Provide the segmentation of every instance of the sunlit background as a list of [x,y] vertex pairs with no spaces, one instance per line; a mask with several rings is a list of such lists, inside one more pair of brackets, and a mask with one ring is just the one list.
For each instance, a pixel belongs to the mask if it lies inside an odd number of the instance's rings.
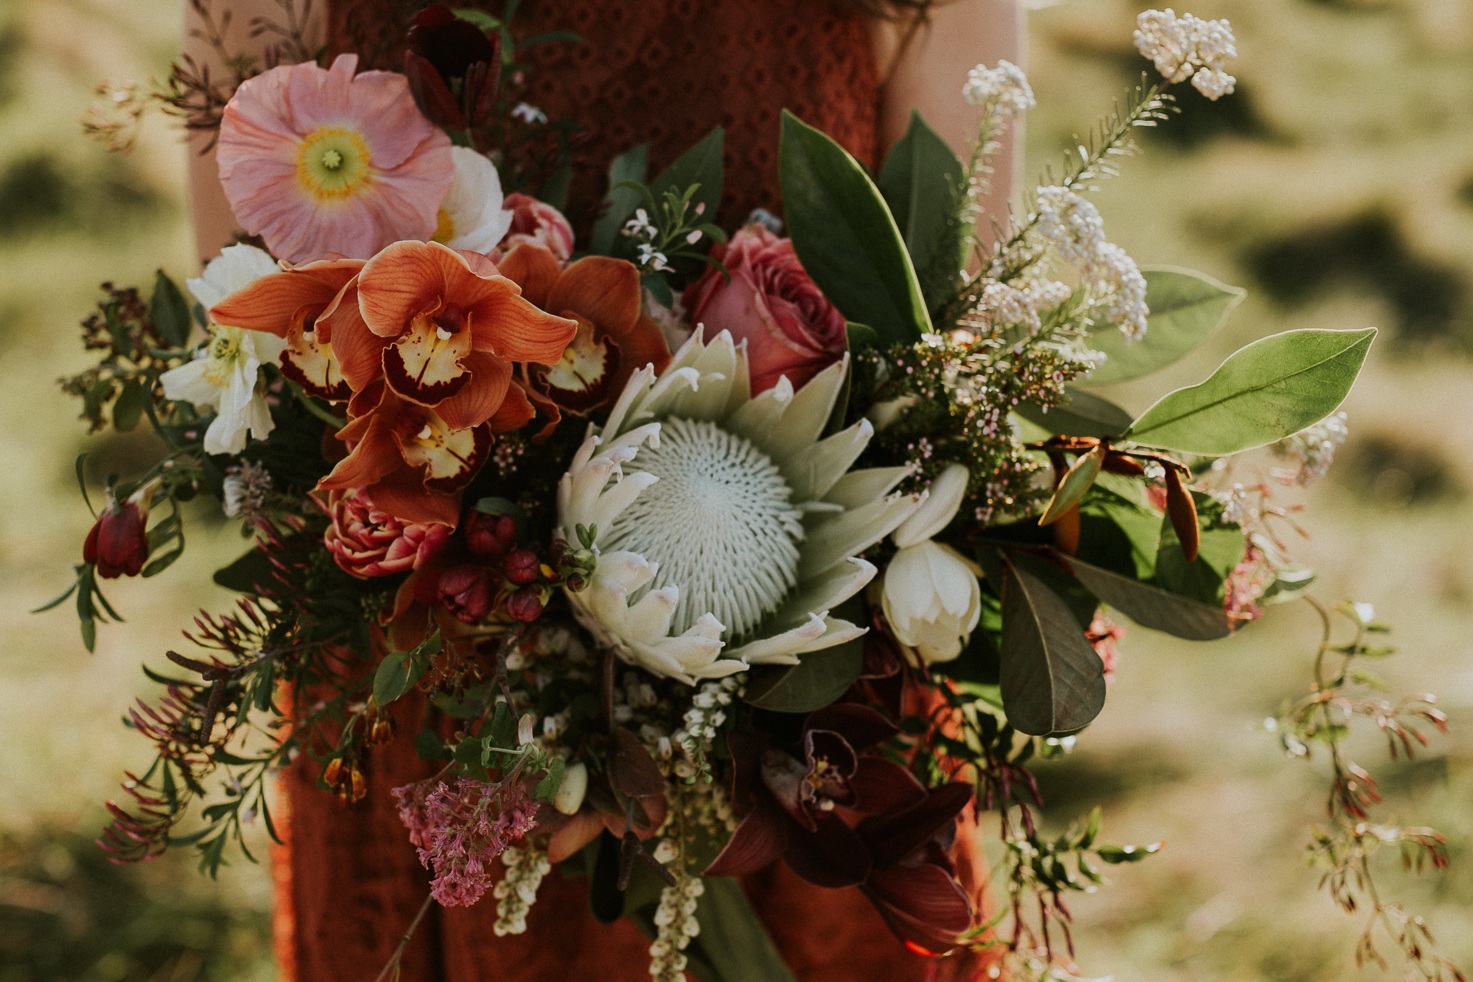
[[[1347,405],[1352,434],[1331,474],[1310,496],[1299,555],[1320,570],[1319,597],[1365,600],[1394,625],[1400,654],[1377,666],[1396,692],[1435,690],[1454,727],[1411,764],[1389,762],[1374,736],[1352,745],[1394,800],[1384,818],[1442,829],[1454,856],[1450,875],[1404,877],[1391,850],[1377,865],[1383,895],[1425,915],[1448,953],[1473,966],[1473,575],[1469,493],[1473,478],[1473,5],[1464,0],[1204,0],[1192,13],[1232,19],[1240,43],[1239,93],[1215,107],[1194,101],[1097,195],[1110,235],[1143,263],[1189,265],[1251,291],[1219,343],[1146,386],[1113,395],[1135,411],[1167,386],[1201,380],[1232,347],[1285,328],[1382,328],[1368,367]],[[104,627],[95,655],[83,651],[71,613],[27,614],[65,587],[91,518],[75,486],[73,458],[89,451],[88,477],[127,470],[149,450],[145,438],[90,437],[52,380],[86,366],[75,325],[96,300],[98,281],[147,284],[160,265],[181,277],[195,272],[182,196],[184,153],[175,130],[153,117],[132,155],[109,154],[81,137],[79,122],[99,80],[161,78],[177,47],[178,0],[13,0],[0,7],[0,409],[9,423],[0,432],[0,573],[6,588],[0,661],[0,980],[270,980],[266,869],[239,861],[214,884],[196,875],[186,852],[140,868],[109,868],[91,844],[124,771],[146,765],[151,752],[118,724],[134,695],[148,691],[138,662],[159,663],[196,606],[223,606],[208,573],[241,548],[237,535],[201,512],[185,560],[158,579],[108,588],[128,623]],[[1324,814],[1325,761],[1289,762],[1260,723],[1308,686],[1317,626],[1310,610],[1287,606],[1228,642],[1190,645],[1131,630],[1106,710],[1070,757],[1038,769],[1058,829],[1100,801],[1108,840],[1167,843],[1157,857],[1112,871],[1109,888],[1071,901],[1081,971],[1122,980],[1333,980],[1383,977],[1354,967],[1353,948],[1364,921],[1336,911],[1304,858],[1309,826]],[[1123,0],[1063,0],[1033,12],[1029,71],[1041,105],[1028,122],[1030,172],[1052,161],[1147,67],[1128,44],[1135,6]]]

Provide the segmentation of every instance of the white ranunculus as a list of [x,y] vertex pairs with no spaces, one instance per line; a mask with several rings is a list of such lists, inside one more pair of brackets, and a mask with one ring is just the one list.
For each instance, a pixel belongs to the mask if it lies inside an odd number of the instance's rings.
[[452,147],[454,170],[452,183],[440,207],[436,240],[453,249],[489,253],[501,242],[511,228],[513,217],[512,212],[503,210],[504,198],[498,171],[493,163],[483,154],[466,147]]
[[[286,340],[264,332],[211,323],[208,328],[210,335],[189,362],[161,374],[160,379],[166,398],[193,403],[197,408],[215,410],[216,416],[204,433],[204,449],[211,454],[239,453],[245,446],[248,436],[263,440],[274,428],[261,383],[260,367],[279,363]],[[185,281],[192,295],[207,311],[225,297],[280,269],[267,253],[254,247],[239,245],[228,247],[206,266],[201,277]]]
[[913,650],[924,663],[946,662],[958,656],[980,619],[980,591],[977,568],[949,546],[927,539],[899,550],[886,568],[882,590],[882,609],[896,639]]

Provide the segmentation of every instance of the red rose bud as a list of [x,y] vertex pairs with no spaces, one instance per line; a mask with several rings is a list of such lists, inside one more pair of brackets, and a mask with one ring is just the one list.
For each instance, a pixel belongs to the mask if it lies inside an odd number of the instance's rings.
[[507,579],[516,585],[526,585],[535,582],[539,575],[539,561],[534,553],[526,549],[516,549],[507,555],[504,561],[504,572]]
[[516,526],[514,519],[507,515],[492,515],[473,511],[468,513],[462,524],[467,548],[478,558],[499,559],[515,546]]
[[95,566],[97,573],[105,578],[138,575],[149,555],[149,547],[146,526],[152,492],[152,488],[140,490],[121,503],[111,498],[86,537],[83,550],[84,561]]
[[459,620],[466,623],[475,623],[483,619],[490,613],[495,594],[489,570],[485,567],[469,565],[459,565],[446,570],[440,575],[437,588],[440,602]]
[[523,622],[530,622],[536,620],[541,614],[545,606],[545,602],[542,589],[535,586],[523,586],[510,596],[506,603],[507,614],[514,619]]

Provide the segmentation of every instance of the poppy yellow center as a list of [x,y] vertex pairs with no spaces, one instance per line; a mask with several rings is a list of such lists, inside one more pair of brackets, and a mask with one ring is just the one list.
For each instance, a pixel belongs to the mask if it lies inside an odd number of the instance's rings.
[[296,168],[298,184],[311,196],[322,201],[341,199],[355,194],[371,181],[371,153],[360,131],[346,127],[322,126],[309,133],[297,149]]

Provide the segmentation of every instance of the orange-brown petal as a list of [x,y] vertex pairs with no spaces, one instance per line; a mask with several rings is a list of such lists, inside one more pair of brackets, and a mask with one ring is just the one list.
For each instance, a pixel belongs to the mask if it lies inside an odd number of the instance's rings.
[[439,305],[447,290],[446,269],[454,266],[469,274],[465,261],[453,251],[433,242],[402,241],[391,245],[366,262],[359,279],[359,307],[365,322],[371,331],[379,336],[393,338],[402,333],[415,317]]
[[337,319],[331,330],[331,346],[348,386],[355,392],[361,391],[383,376],[383,352],[392,342],[371,332],[360,317],[350,316]]
[[547,313],[517,294],[515,285],[503,278],[506,289],[486,296],[469,310],[475,349],[491,351],[509,361],[550,364],[556,362],[575,333],[577,326],[575,321]]
[[599,256],[590,256],[576,261],[564,269],[541,306],[554,313],[577,314],[618,337],[630,330],[639,318],[641,311],[641,291],[638,272],[633,265],[625,261]]
[[491,429],[494,433],[507,433],[519,429],[531,420],[535,414],[534,408],[520,384],[513,384],[507,391],[506,396],[498,409],[489,421]]
[[465,361],[469,382],[455,395],[438,404],[434,409],[449,426],[456,429],[472,427],[485,422],[495,414],[505,399],[511,382],[512,368],[508,362],[491,354],[480,352],[470,352]]
[[425,524],[439,523],[454,529],[460,516],[460,497],[458,493],[429,489],[418,477],[418,471],[406,467],[371,487],[370,493],[375,506],[393,515],[401,521]]
[[264,277],[223,299],[210,310],[209,317],[215,323],[268,332],[283,337],[299,311],[305,307],[326,308],[358,273],[362,260],[325,260]]
[[549,309],[546,300],[562,271],[561,264],[550,250],[540,245],[525,244],[515,247],[496,265],[501,274],[512,280],[520,286],[523,296],[540,308]]
[[366,422],[359,424],[356,441],[345,458],[337,463],[331,472],[319,480],[317,487],[318,491],[355,488],[366,489],[394,471],[404,466],[404,460],[399,448],[399,443],[393,431],[393,421],[385,415],[374,414],[363,418]]

